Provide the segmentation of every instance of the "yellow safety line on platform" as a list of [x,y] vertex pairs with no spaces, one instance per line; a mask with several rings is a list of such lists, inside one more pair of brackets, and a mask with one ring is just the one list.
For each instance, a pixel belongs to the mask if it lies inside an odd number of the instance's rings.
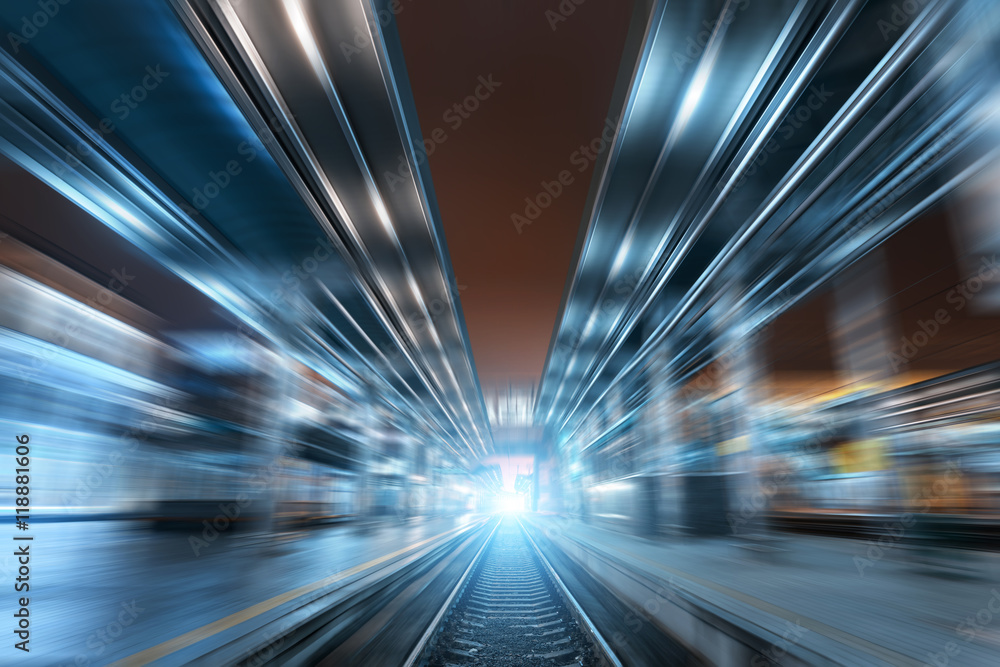
[[867,640],[814,619],[807,617],[718,583],[666,565],[627,551],[617,546],[607,544],[606,546],[624,555],[644,562],[670,574],[696,583],[790,622],[795,622],[810,630],[895,665],[910,667],[920,667],[924,662]]
[[468,528],[472,524],[467,524],[426,539],[385,555],[276,596],[235,613],[112,663],[111,667],[137,667],[146,665],[253,618],[294,599],[332,584],[446,536]]

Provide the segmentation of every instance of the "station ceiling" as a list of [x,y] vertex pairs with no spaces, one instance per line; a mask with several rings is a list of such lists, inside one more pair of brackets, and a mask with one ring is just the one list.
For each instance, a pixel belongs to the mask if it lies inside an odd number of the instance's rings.
[[463,3],[192,0],[53,3],[13,0],[0,5],[4,41],[0,53],[0,148],[10,159],[199,292],[241,324],[363,401],[374,400],[469,463],[495,452],[484,392],[510,382],[538,384],[533,421],[561,439],[571,438],[598,407],[654,374],[680,384],[728,345],[773,321],[992,164],[994,150],[997,10],[993,2],[928,1],[907,14],[884,0],[552,2]]

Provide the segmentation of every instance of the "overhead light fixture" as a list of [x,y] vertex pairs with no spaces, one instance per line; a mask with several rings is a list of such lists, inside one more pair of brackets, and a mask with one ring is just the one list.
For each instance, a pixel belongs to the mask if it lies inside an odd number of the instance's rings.
[[701,100],[705,89],[710,71],[710,66],[706,66],[706,63],[702,63],[695,74],[679,111],[677,123],[684,126],[692,116],[694,111]]
[[318,51],[318,47],[309,25],[303,5],[301,0],[284,0],[283,5],[298,39],[308,58],[313,61]]
[[372,193],[372,197],[375,209],[378,216],[383,225],[388,231],[392,231],[392,224],[386,207],[380,195],[376,192]]

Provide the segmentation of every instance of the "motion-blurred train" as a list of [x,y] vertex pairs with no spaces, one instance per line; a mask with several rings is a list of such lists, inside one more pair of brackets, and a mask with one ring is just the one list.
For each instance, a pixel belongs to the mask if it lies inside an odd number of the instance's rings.
[[[429,463],[412,475],[401,459],[413,453],[390,445],[373,447],[371,431],[349,416],[367,414],[323,378],[248,338],[219,333],[169,334],[153,314],[7,236],[0,246],[0,418],[3,433],[30,435],[32,519],[37,521],[94,518],[137,519],[158,527],[253,526],[282,530],[313,523],[349,520],[365,512],[403,518],[465,508],[467,497],[454,498],[453,482],[445,484]],[[14,488],[10,482],[0,487],[0,506],[7,515],[14,512]]]
[[652,431],[641,422],[642,411],[635,411],[586,450],[583,464],[567,487],[582,487],[583,493],[562,508],[596,523],[651,537],[678,535],[746,536],[782,530],[867,538],[889,535],[913,543],[989,549],[1000,547],[1000,425],[1000,363],[993,363],[893,390],[842,397],[808,409],[777,411],[753,424],[751,433],[739,433],[723,409],[702,411],[710,416],[704,428],[686,429],[676,445],[664,446],[659,456],[642,458],[635,454]]

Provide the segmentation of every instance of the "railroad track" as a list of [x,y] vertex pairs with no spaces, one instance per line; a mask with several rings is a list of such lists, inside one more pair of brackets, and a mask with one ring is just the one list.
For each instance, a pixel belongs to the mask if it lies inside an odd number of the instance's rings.
[[506,517],[498,525],[460,580],[407,662],[406,666],[447,667],[469,665],[484,667],[504,665],[535,665],[542,667],[609,665],[617,666],[621,664],[520,523],[512,517]]

